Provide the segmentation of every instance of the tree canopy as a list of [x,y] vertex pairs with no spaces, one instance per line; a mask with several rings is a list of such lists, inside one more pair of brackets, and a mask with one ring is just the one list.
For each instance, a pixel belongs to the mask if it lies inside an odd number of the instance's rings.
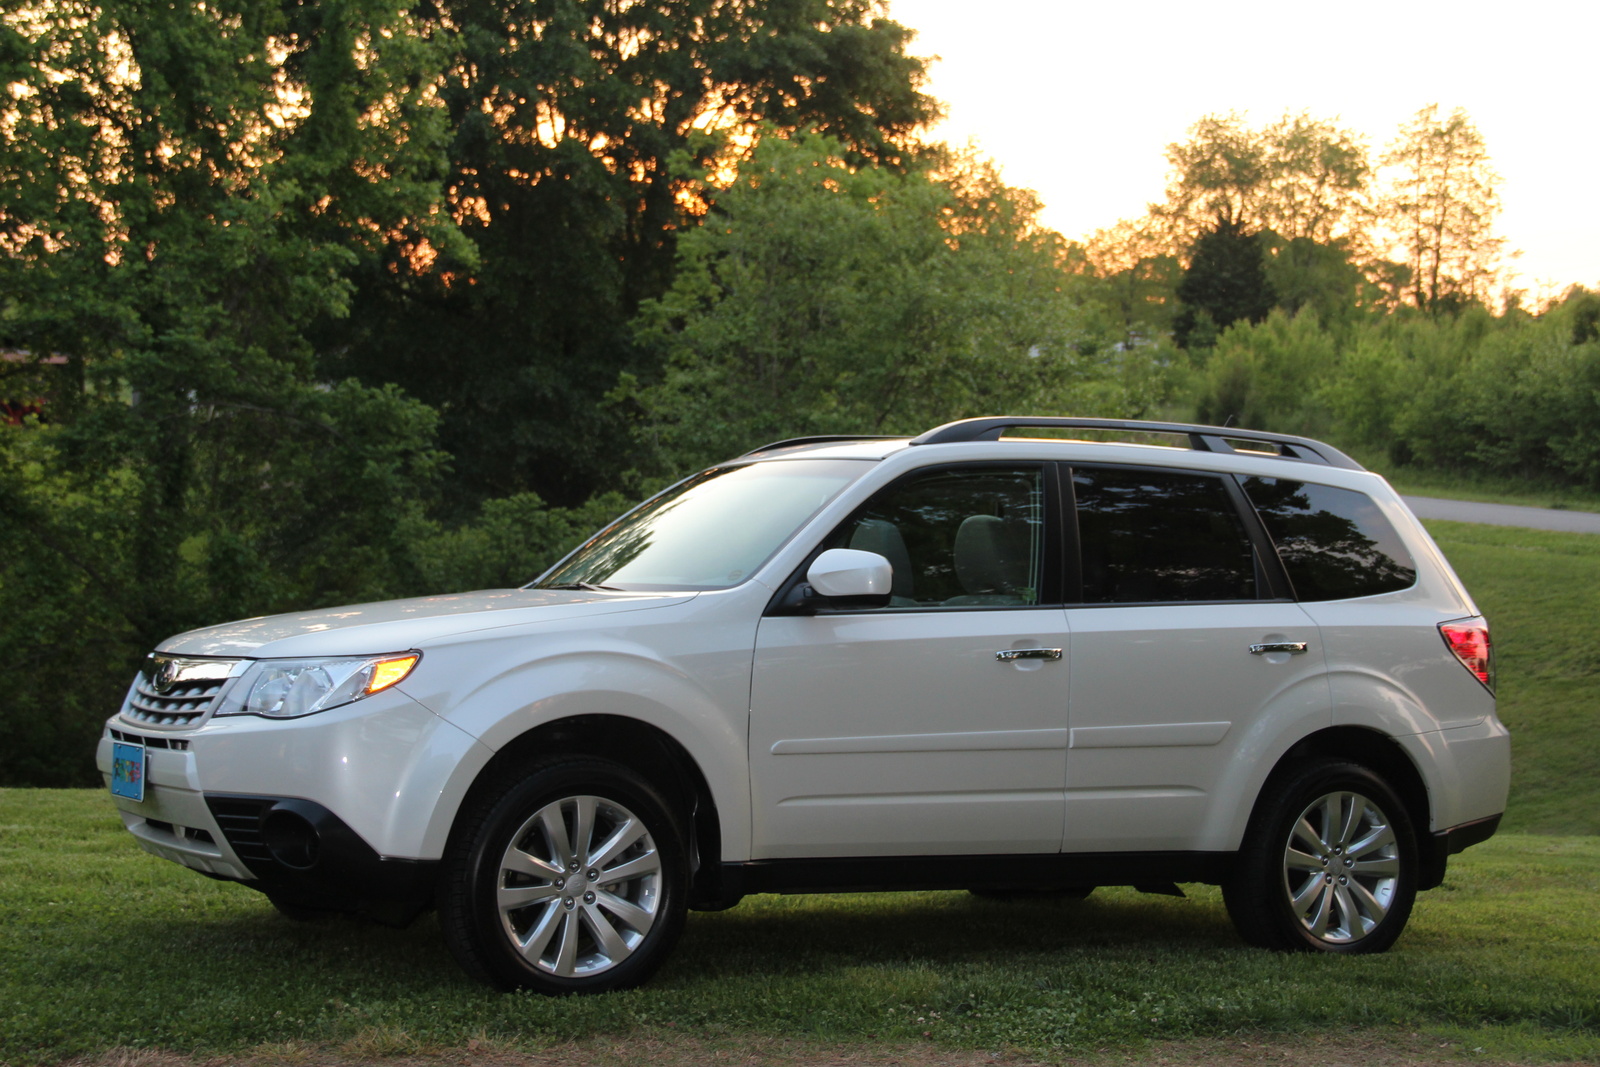
[[1382,204],[1410,272],[1409,290],[1416,307],[1437,310],[1487,299],[1503,241],[1492,232],[1499,209],[1499,175],[1492,169],[1484,139],[1461,108],[1442,117],[1436,104],[1421,109],[1402,129],[1383,159],[1396,174]]
[[712,190],[689,177],[695,169],[715,165],[724,146],[747,142],[760,124],[783,132],[810,128],[836,139],[850,162],[903,170],[914,159],[913,133],[938,113],[922,90],[923,63],[906,52],[911,32],[888,19],[874,0],[661,0],[647,4],[583,0],[439,0],[418,21],[448,52],[438,93],[449,127],[446,209],[480,253],[477,268],[401,255],[365,275],[354,315],[325,338],[341,369],[370,384],[396,382],[440,411],[440,443],[458,460],[446,492],[463,501],[528,490],[574,504],[615,476],[610,441],[626,431],[614,412],[598,403],[623,372],[650,373],[648,358],[635,347],[627,323],[642,302],[662,296],[672,280],[678,234],[696,227]]
[[[853,167],[841,143],[814,133],[792,140],[767,135],[755,145],[726,186],[703,177],[713,208],[702,226],[680,240],[678,269],[671,289],[641,309],[640,340],[663,357],[664,373],[657,381],[633,381],[617,398],[636,405],[645,442],[660,448],[668,469],[690,468],[796,433],[916,432],[953,417],[993,410],[1044,410],[1107,403],[1119,410],[1142,406],[1136,386],[1109,385],[1107,357],[1089,341],[1075,277],[1059,269],[1066,243],[1036,224],[1037,203],[1028,195],[1005,187],[991,168],[958,158],[946,176]],[[1090,396],[1089,380],[1116,392],[1115,398]]]

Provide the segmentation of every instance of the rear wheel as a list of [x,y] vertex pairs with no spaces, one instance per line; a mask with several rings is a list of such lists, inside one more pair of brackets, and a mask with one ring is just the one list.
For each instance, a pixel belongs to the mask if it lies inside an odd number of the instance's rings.
[[1384,781],[1364,766],[1343,761],[1323,760],[1305,764],[1269,788],[1251,822],[1235,873],[1223,889],[1227,908],[1242,937],[1251,943],[1275,949],[1355,954],[1385,951],[1404,929],[1415,897],[1419,860],[1414,830],[1404,805]]
[[468,972],[502,989],[524,988],[551,994],[609,991],[639,985],[660,964],[681,930],[685,912],[687,869],[679,830],[662,796],[629,769],[606,761],[573,759],[536,768],[524,777],[501,780],[468,814],[451,842],[439,912],[447,943]]

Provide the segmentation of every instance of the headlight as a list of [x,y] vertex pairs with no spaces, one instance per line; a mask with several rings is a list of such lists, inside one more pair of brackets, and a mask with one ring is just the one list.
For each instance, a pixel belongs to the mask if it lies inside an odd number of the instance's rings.
[[420,659],[420,653],[409,652],[373,657],[306,660],[261,660],[250,667],[233,689],[233,693],[217,711],[217,715],[254,715],[271,718],[293,718],[327,710],[359,700],[393,686],[405,678]]

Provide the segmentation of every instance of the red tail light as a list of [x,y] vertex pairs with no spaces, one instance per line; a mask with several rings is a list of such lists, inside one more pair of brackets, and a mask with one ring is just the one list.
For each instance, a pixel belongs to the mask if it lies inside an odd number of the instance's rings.
[[1476,618],[1439,624],[1439,629],[1447,645],[1462,664],[1477,677],[1480,682],[1493,691],[1494,685],[1494,668],[1489,628],[1485,619]]

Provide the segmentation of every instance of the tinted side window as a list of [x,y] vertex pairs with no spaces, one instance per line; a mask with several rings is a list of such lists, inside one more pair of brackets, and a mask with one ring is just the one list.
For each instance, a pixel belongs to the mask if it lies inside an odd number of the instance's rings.
[[1408,588],[1416,582],[1415,563],[1391,524],[1368,495],[1350,490],[1283,479],[1254,477],[1243,479],[1244,489],[1260,514],[1275,544],[1300,601],[1319,601],[1359,597]]
[[1082,567],[1082,598],[1085,603],[1131,603],[1255,599],[1257,594],[1254,558],[1248,534],[1221,476],[1162,471],[1080,468],[1073,472]]
[[945,469],[911,477],[885,489],[829,541],[830,546],[868,550],[887,557],[894,569],[891,607],[908,609],[1039,604],[1044,535],[1043,528],[1044,495],[1042,469],[983,469]]

